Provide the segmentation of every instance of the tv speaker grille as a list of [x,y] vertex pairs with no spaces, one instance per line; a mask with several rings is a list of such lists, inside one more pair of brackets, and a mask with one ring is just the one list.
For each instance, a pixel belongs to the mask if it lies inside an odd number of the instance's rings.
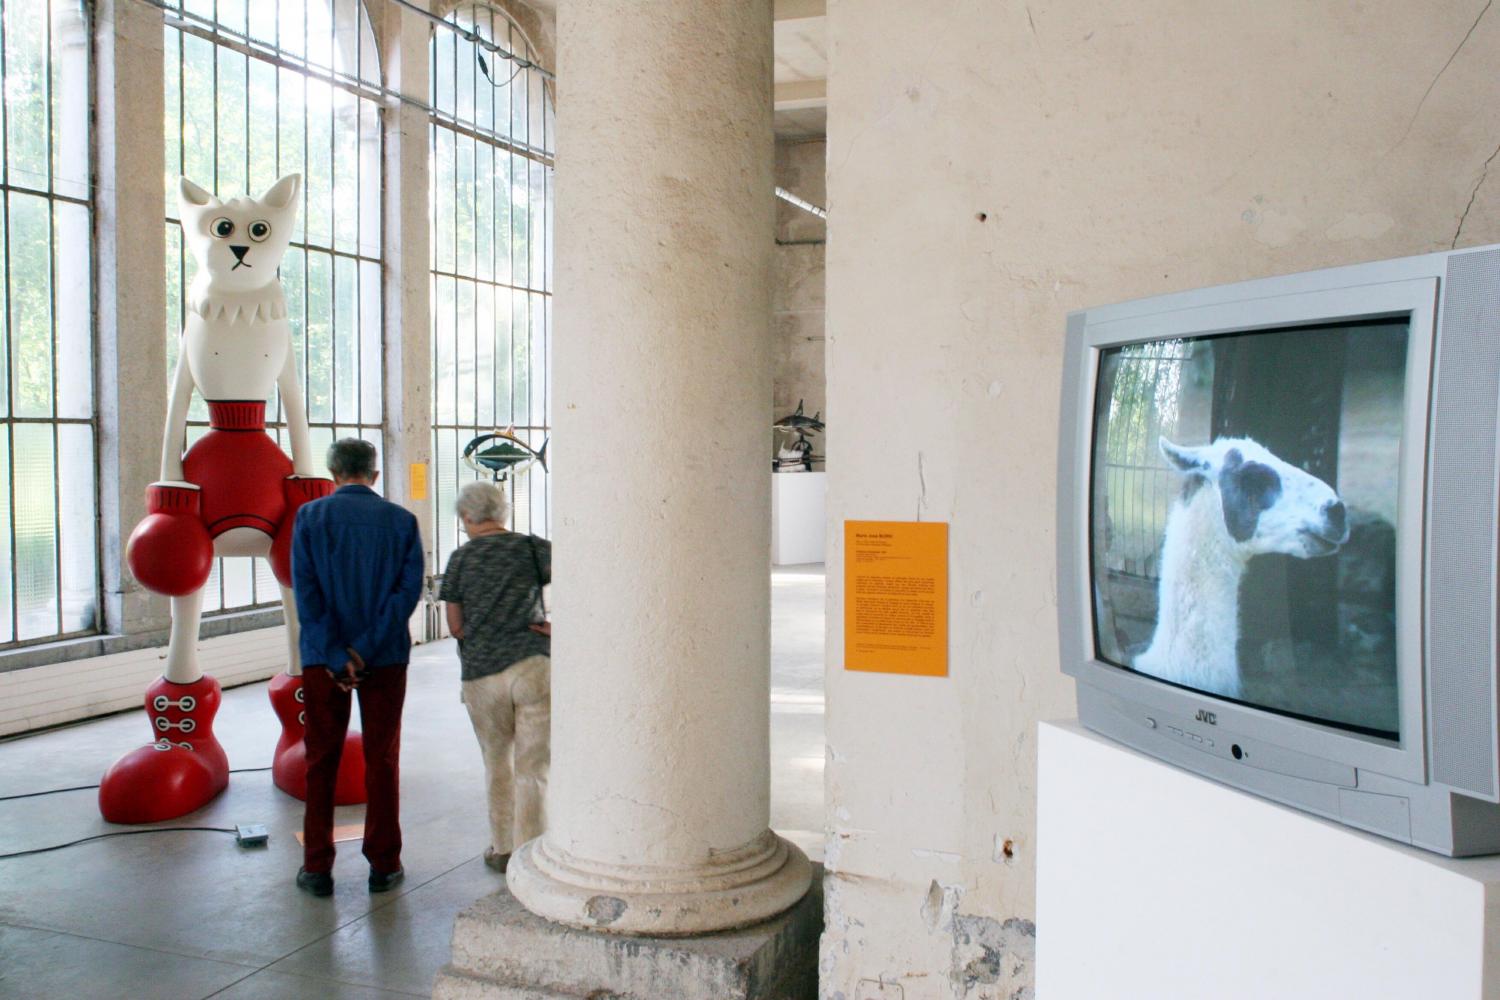
[[1433,777],[1441,783],[1493,799],[1497,792],[1495,733],[1497,706],[1495,676],[1497,494],[1496,489],[1497,405],[1500,398],[1500,251],[1452,255],[1448,262],[1435,374],[1429,504],[1427,646]]

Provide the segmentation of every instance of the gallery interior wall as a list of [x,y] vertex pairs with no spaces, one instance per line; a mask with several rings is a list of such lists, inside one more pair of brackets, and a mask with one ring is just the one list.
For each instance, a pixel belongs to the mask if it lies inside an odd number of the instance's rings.
[[910,5],[891,0],[829,3],[828,284],[829,527],[851,518],[950,521],[951,677],[940,680],[843,671],[841,531],[829,531],[827,924],[821,957],[825,998],[982,998],[1031,996],[1035,900],[1036,721],[1073,715],[1073,685],[1058,672],[1054,511],[1057,416],[1064,314],[1076,308],[1218,282],[1500,241],[1500,12],[1478,2],[1313,4],[1282,0],[1246,5],[1147,0],[1126,6],[1079,0],[1039,6],[966,0],[927,9],[916,30]]

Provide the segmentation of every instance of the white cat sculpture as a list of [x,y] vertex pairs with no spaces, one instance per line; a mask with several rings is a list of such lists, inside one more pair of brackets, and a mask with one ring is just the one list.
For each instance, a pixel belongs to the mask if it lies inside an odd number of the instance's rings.
[[[284,296],[276,271],[293,232],[301,177],[293,173],[276,182],[261,199],[237,198],[224,203],[184,177],[179,184],[183,238],[200,267],[187,296],[186,317],[166,421],[159,480],[147,488],[147,514],[129,538],[126,559],[144,587],[172,597],[172,621],[165,674],[148,688],[145,705],[157,740],[120,758],[100,784],[100,807],[105,820],[124,823],[157,822],[198,809],[226,787],[228,761],[211,728],[220,699],[219,683],[200,669],[196,650],[204,587],[216,556],[267,557],[280,584],[289,645],[289,669],[272,682],[272,701],[284,726],[272,766],[275,784],[298,797],[306,797],[297,616],[290,586],[291,531],[297,507],[333,491],[332,482],[316,473]],[[338,802],[362,801],[363,763],[359,734],[353,733],[341,763]],[[273,388],[279,390],[292,454],[290,460],[265,430],[265,406]],[[185,450],[187,413],[195,387],[208,404],[211,430]]]

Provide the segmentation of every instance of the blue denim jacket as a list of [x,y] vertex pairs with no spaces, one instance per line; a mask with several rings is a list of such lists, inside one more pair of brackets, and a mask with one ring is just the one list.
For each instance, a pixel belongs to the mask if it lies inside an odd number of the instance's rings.
[[411,513],[363,485],[344,485],[329,496],[306,504],[298,510],[293,531],[292,570],[296,606],[300,622],[300,648],[303,665],[341,670],[352,647],[369,668],[407,664],[410,650],[409,620],[421,595],[425,563],[417,520]]

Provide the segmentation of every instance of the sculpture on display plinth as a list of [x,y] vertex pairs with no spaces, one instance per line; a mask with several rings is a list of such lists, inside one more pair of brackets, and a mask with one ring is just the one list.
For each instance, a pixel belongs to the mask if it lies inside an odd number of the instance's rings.
[[796,412],[778,420],[773,425],[773,430],[790,435],[796,435],[794,440],[780,446],[777,457],[773,462],[773,472],[811,472],[815,462],[823,462],[823,457],[814,454],[813,445],[807,434],[821,432],[826,430],[819,411],[809,418],[804,411],[804,400],[799,400]]
[[[121,757],[104,776],[98,796],[102,815],[111,822],[138,823],[167,820],[201,808],[228,784],[228,761],[211,728],[220,700],[220,685],[198,667],[197,648],[203,589],[216,556],[267,557],[280,584],[289,644],[289,668],[271,682],[270,697],[284,728],[273,758],[273,781],[290,795],[306,797],[306,770],[297,615],[290,585],[291,533],[297,508],[333,491],[333,482],[316,472],[284,296],[276,270],[292,236],[301,178],[296,173],[280,179],[261,199],[237,198],[224,203],[184,177],[178,186],[183,237],[200,267],[187,296],[185,321],[166,421],[159,481],[147,487],[147,512],[126,545],[129,568],[145,588],[171,597],[172,622],[165,674],[147,687],[146,708],[157,740]],[[341,760],[336,799],[341,804],[364,802],[362,745],[359,733],[350,733]],[[293,457],[289,458],[265,430],[266,399],[278,389]],[[206,400],[211,430],[186,450],[187,415],[194,388]]]

